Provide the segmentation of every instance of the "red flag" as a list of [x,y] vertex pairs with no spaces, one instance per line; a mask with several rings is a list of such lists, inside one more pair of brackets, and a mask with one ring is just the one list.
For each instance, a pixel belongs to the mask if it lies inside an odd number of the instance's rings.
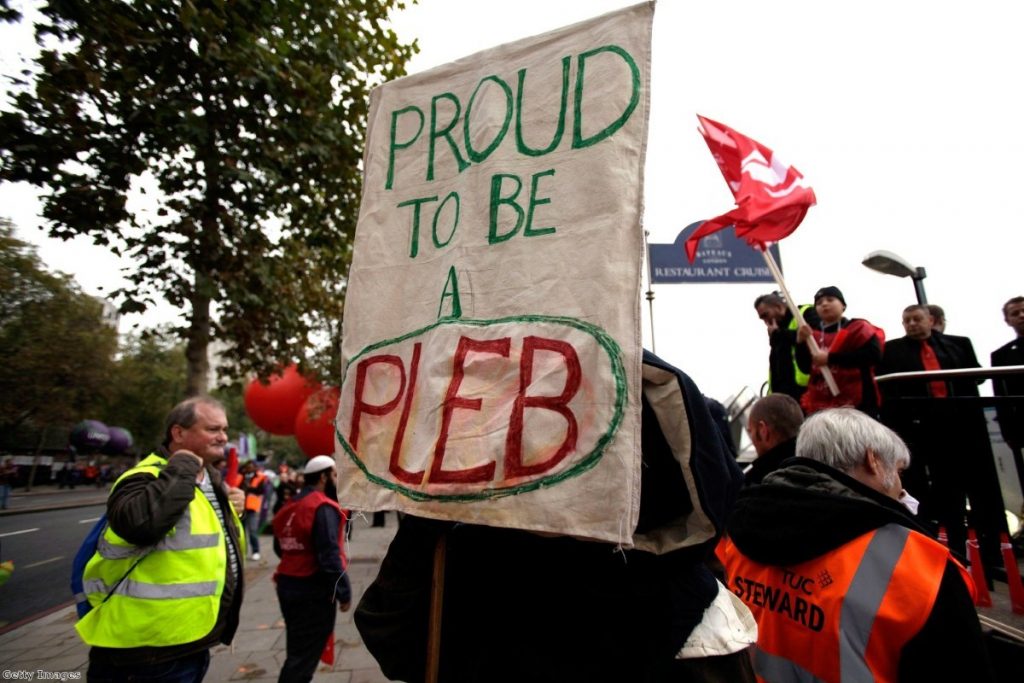
[[235,447],[228,448],[227,469],[225,477],[225,481],[229,487],[236,488],[241,484],[242,478],[239,472],[239,463],[237,451]]
[[817,203],[812,189],[804,183],[803,176],[794,168],[783,163],[770,149],[724,125],[698,115],[702,134],[736,200],[737,208],[702,224],[685,242],[688,259],[693,261],[701,238],[731,225],[735,227],[736,235],[743,238],[752,246],[764,249],[767,243],[777,241],[787,236],[796,229],[803,219],[809,207]]

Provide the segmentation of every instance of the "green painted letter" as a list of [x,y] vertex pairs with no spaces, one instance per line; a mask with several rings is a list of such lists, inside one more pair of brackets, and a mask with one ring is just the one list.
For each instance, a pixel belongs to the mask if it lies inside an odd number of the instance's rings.
[[[574,114],[573,149],[585,148],[597,143],[618,131],[630,117],[640,99],[640,89],[641,85],[639,68],[629,53],[616,45],[608,45],[581,54],[578,59],[578,71],[575,90]],[[586,59],[603,52],[609,52],[619,55],[627,64],[631,73],[632,90],[630,100],[625,109],[619,117],[602,130],[589,137],[584,138],[582,133],[584,73]]]
[[[424,116],[422,111],[418,107],[410,106],[393,112],[391,121],[389,153],[389,163],[386,182],[385,189],[392,189],[393,183],[396,150],[404,149],[412,145],[416,140],[422,131],[424,122]],[[419,123],[416,133],[406,142],[399,143],[396,139],[399,116],[409,112],[415,112],[419,117]]]
[[429,202],[437,201],[437,196],[412,199],[398,204],[397,208],[408,206],[414,206],[410,245],[410,258],[416,258],[418,251],[418,243],[420,220],[420,209],[421,205]]
[[562,85],[560,109],[554,134],[551,142],[545,149],[535,149],[528,146],[523,139],[522,122],[523,100],[523,94],[525,83],[526,69],[521,69],[518,73],[518,79],[516,97],[516,129],[515,127],[517,149],[521,154],[538,157],[553,151],[560,143],[564,130],[567,105],[571,56],[567,56],[562,59]]
[[[443,291],[438,312],[438,319],[445,318],[458,319],[462,316],[457,275],[455,268],[451,266],[449,272]],[[451,297],[450,315],[446,316],[442,316],[442,312],[445,303],[445,299]]]
[[[451,191],[441,203],[434,215],[432,229],[432,238],[434,246],[439,249],[445,246],[451,241],[458,226],[460,213],[460,199],[457,192]],[[441,242],[438,237],[438,219],[445,206],[451,199],[454,199],[455,205],[455,213],[453,222],[450,233],[445,241]]]
[[[508,240],[518,232],[524,222],[524,211],[515,201],[522,188],[522,182],[517,176],[509,174],[497,174],[491,177],[490,215],[488,243],[494,244]],[[500,204],[508,204],[517,214],[515,226],[504,234],[498,235],[498,217]],[[503,181],[507,178],[515,181],[515,190],[509,197],[502,197],[501,192]]]
[[[492,75],[481,79],[473,93],[467,105],[463,126],[465,147],[470,160],[475,163],[479,163],[485,160],[500,144],[508,130],[512,116],[513,100],[511,89],[506,83],[496,76]],[[493,140],[482,152],[478,152],[472,147],[470,125],[471,113],[475,98],[486,81],[491,81],[497,84],[505,94],[506,106],[504,120],[501,128]]]
[[[431,125],[428,162],[426,180],[430,181],[434,180],[434,166],[436,139],[443,137],[448,144],[454,156],[459,174],[471,165],[465,160],[451,135],[451,131],[458,123],[461,111],[461,106],[456,96],[451,93],[443,93],[433,98],[431,104]],[[437,130],[437,102],[441,99],[450,100],[454,105],[454,113],[450,122],[441,130]]]
[[534,174],[531,179],[531,185],[530,196],[524,231],[524,237],[535,236],[553,233],[556,231],[556,227],[532,228],[534,212],[534,208],[539,205],[551,203],[551,199],[548,197],[538,199],[536,196],[540,177],[552,176],[556,173],[554,169],[548,170]]

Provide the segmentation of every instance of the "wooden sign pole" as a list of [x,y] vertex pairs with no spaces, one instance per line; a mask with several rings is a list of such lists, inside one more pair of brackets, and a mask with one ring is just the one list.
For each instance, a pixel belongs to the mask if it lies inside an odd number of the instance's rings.
[[425,678],[425,683],[437,683],[439,675],[442,611],[443,606],[446,556],[446,535],[441,535],[437,541],[434,554],[430,609]]

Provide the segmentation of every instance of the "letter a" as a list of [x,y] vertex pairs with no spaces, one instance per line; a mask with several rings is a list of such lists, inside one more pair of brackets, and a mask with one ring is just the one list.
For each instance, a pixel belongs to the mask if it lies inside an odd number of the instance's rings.
[[[450,318],[454,319],[461,318],[462,314],[457,276],[454,266],[451,266],[442,295],[438,312],[438,319],[445,318]],[[450,314],[446,316],[442,315],[445,304],[445,299],[451,298]]]

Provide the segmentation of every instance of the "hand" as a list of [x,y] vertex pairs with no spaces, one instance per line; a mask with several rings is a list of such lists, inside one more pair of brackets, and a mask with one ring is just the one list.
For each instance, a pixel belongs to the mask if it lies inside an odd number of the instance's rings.
[[797,341],[800,343],[805,343],[807,339],[809,339],[811,335],[811,328],[805,324],[801,324],[797,330]]
[[829,355],[827,350],[820,349],[815,352],[811,351],[812,365],[816,367],[824,366],[828,364],[828,359]]
[[190,457],[194,459],[199,463],[201,468],[204,464],[203,459],[196,454],[186,449],[179,449],[173,453],[173,456],[177,456],[182,455]]
[[351,601],[341,603],[340,601],[338,604],[339,611],[344,613],[348,611],[351,607]]
[[245,496],[244,492],[240,489],[231,487],[228,490],[228,498],[237,515],[241,516],[244,512]]

